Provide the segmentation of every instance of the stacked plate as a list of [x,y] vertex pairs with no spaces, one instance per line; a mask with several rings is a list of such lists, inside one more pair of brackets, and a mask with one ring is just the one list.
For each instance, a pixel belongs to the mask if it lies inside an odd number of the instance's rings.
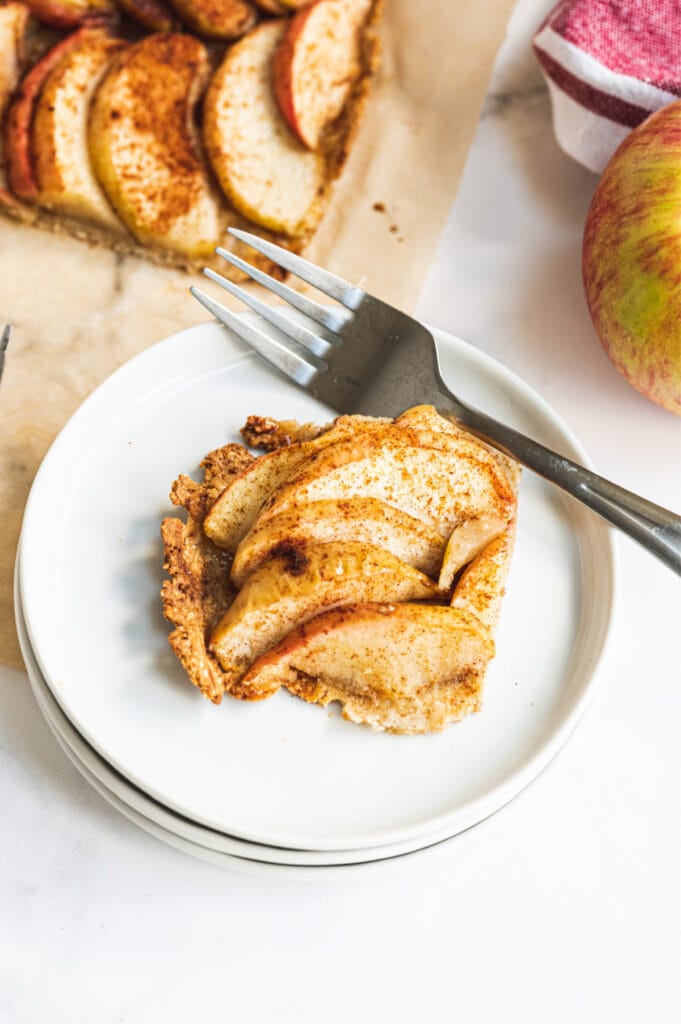
[[[240,860],[313,867],[375,861],[417,850],[460,832],[500,808],[536,776],[566,740],[596,688],[612,620],[614,593],[614,558],[609,531],[597,518],[526,472],[521,485],[518,540],[497,638],[497,655],[487,676],[484,711],[436,735],[405,737],[373,732],[283,693],[255,705],[228,699],[213,707],[188,682],[168,648],[159,597],[163,574],[159,524],[172,510],[167,497],[172,480],[181,472],[196,472],[203,454],[233,439],[248,413],[326,422],[331,412],[284,382],[221,327],[207,323],[171,337],[122,367],[83,404],[54,443],[36,478],[26,509],[16,573],[17,626],[36,701],[66,753],[91,784],[124,814],[160,838],[191,853],[228,865]],[[444,377],[466,398],[574,459],[588,461],[568,429],[537,395],[497,363],[455,338],[436,331]]]

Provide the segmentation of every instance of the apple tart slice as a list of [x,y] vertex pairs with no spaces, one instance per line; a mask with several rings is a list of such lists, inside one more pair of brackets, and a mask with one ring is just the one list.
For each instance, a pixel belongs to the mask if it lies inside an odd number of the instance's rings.
[[495,649],[493,636],[512,550],[516,515],[518,471],[512,463],[424,405],[392,421],[345,415],[326,428],[296,430],[289,422],[280,432],[271,420],[263,443],[269,448],[279,433],[285,445],[255,459],[242,446],[230,445],[207,458],[205,481],[199,485],[183,475],[172,488],[171,499],[187,509],[187,521],[169,517],[161,524],[168,578],[162,589],[164,614],[176,626],[168,639],[192,682],[217,704],[225,693],[247,700],[265,699],[282,687],[311,703],[340,702],[345,718],[396,733],[434,732],[480,707],[483,679]]

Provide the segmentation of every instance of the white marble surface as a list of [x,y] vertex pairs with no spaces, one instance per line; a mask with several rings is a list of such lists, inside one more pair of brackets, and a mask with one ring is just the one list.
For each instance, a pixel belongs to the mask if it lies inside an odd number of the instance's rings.
[[[264,1022],[426,1021],[505,1022],[677,1021],[681,1005],[675,974],[681,952],[678,923],[681,910],[678,735],[681,729],[680,642],[681,591],[677,578],[630,542],[622,539],[620,612],[604,696],[545,773],[507,808],[471,831],[435,849],[389,863],[304,879],[279,872],[236,874],[202,864],[148,837],[110,809],[68,764],[40,717],[23,674],[1,669],[0,794],[3,826],[0,860],[0,1020],[9,1024],[92,1024],[224,1020]],[[637,395],[614,371],[598,344],[585,311],[579,273],[580,230],[596,179],[560,153],[552,137],[547,96],[528,49],[529,35],[549,4],[522,0],[512,20],[462,185],[420,302],[419,315],[470,340],[512,368],[543,394],[581,438],[599,471],[664,504],[681,509],[681,435],[678,421]]]

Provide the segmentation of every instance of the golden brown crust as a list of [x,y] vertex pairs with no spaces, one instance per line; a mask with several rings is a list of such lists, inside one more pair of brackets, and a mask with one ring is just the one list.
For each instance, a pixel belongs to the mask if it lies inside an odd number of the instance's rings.
[[240,445],[230,444],[208,454],[199,465],[204,471],[203,480],[199,483],[182,473],[172,485],[170,497],[174,504],[184,507],[192,519],[202,523],[209,510],[233,477],[237,475],[253,462],[253,456]]
[[175,518],[165,518],[161,526],[161,534],[164,546],[164,567],[171,577],[164,582],[161,593],[164,616],[176,626],[167,640],[183,666],[190,680],[214,703],[220,703],[225,687],[220,666],[208,651],[207,642],[214,622],[224,613],[232,599],[229,577],[231,559],[205,538],[198,522],[190,518],[186,524]]
[[241,445],[229,444],[208,454],[200,465],[205,472],[200,484],[183,474],[173,483],[170,500],[188,510],[187,523],[177,518],[168,517],[161,523],[161,534],[164,547],[164,568],[171,576],[162,586],[162,604],[165,617],[176,627],[169,637],[169,643],[193,683],[214,703],[219,703],[226,688],[224,676],[217,661],[208,650],[208,641],[213,628],[230,605],[234,592],[229,580],[232,560],[228,554],[215,546],[203,533],[202,522],[208,509],[232,477],[253,461],[253,457]]
[[256,415],[247,416],[246,422],[240,430],[241,435],[250,447],[262,449],[267,452],[299,442],[309,441],[323,433],[326,428],[310,423],[300,424],[296,421],[290,420],[276,420],[272,418]]

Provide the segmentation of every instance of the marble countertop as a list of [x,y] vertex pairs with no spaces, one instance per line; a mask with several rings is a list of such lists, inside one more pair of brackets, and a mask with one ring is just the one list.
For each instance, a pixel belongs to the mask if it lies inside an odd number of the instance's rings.
[[[0,795],[4,823],[0,859],[0,1017],[7,1024],[177,1021],[210,1019],[267,1022],[424,1021],[455,1017],[467,1024],[678,1020],[681,1007],[678,986],[681,830],[679,823],[678,737],[681,728],[680,639],[681,592],[677,578],[632,542],[619,537],[621,595],[605,690],[563,750],[539,778],[507,807],[472,830],[435,848],[391,862],[325,874],[313,882],[274,869],[237,873],[208,866],[161,844],[112,811],[67,762],[40,716],[23,673],[1,668]],[[418,316],[473,342],[516,372],[541,393],[577,434],[600,473],[666,506],[681,509],[681,432],[678,421],[634,392],[611,366],[591,328],[582,294],[579,257],[582,224],[597,179],[559,151],[552,133],[548,96],[529,49],[529,37],[550,5],[544,0],[520,0],[509,26],[462,183],[418,306]]]

